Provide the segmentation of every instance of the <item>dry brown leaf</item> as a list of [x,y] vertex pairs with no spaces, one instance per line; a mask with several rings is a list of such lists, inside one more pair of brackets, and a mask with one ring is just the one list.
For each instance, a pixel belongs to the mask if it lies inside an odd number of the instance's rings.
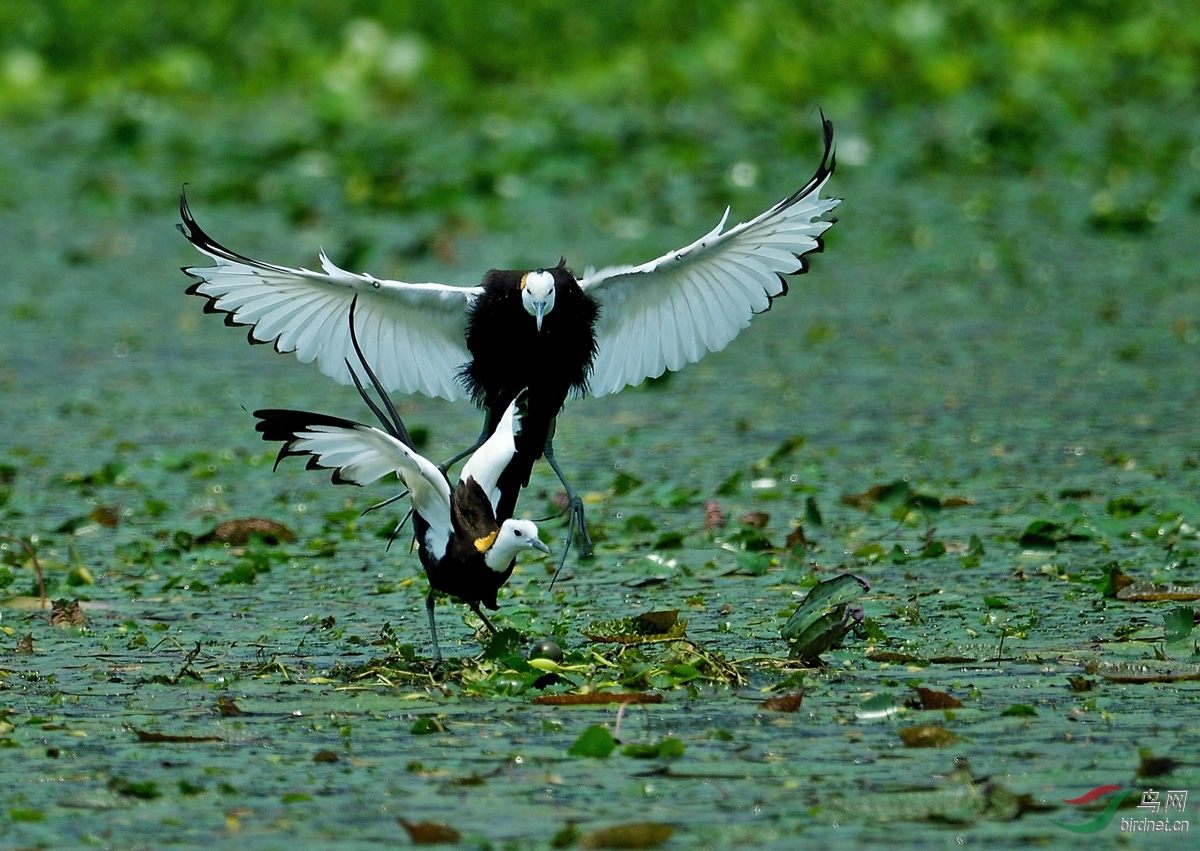
[[52,602],[51,625],[58,627],[82,627],[86,625],[87,618],[78,599],[68,602],[62,599]]
[[803,689],[781,695],[772,696],[759,704],[759,708],[781,712],[796,712],[800,707],[805,693]]
[[650,635],[656,635],[668,633],[676,624],[678,620],[678,610],[663,610],[643,613],[631,619],[639,634]]
[[102,526],[109,528],[113,528],[119,525],[120,521],[120,510],[118,506],[104,505],[100,505],[93,509],[88,515],[90,520]]
[[654,693],[632,693],[599,692],[595,693],[546,695],[534,697],[531,702],[535,705],[590,705],[616,703],[658,704],[663,702],[663,695]]
[[34,652],[33,639],[33,634],[29,633],[18,640],[14,652],[18,654],[31,654]]
[[461,832],[449,826],[430,822],[422,822],[416,823],[410,822],[399,816],[396,821],[407,831],[413,844],[446,844],[461,841]]
[[232,699],[226,696],[219,696],[217,702],[217,710],[221,716],[226,717],[241,716],[243,712]]
[[802,526],[796,526],[789,533],[785,540],[785,547],[790,550],[794,549],[798,546],[806,549],[808,546],[808,542]]
[[766,512],[760,511],[752,511],[742,515],[739,519],[739,522],[744,525],[759,529],[765,528],[769,524],[770,516]]
[[913,686],[920,704],[920,708],[924,710],[943,710],[963,707],[963,703],[956,698],[946,693],[918,686]]
[[707,531],[719,528],[724,527],[726,521],[724,512],[720,503],[716,500],[710,498],[705,501],[703,509],[704,509],[703,531]]
[[218,543],[234,545],[243,545],[248,543],[252,537],[257,537],[269,544],[274,545],[283,542],[289,542],[295,539],[295,534],[283,524],[264,518],[245,518],[226,521],[218,524],[212,531],[197,538],[196,543],[203,545],[211,543]]

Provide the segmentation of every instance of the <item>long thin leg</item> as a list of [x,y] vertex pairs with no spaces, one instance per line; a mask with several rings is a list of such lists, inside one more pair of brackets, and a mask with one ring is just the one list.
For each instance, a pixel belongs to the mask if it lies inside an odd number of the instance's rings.
[[[580,496],[573,489],[555,458],[553,449],[554,423],[552,422],[548,437],[543,452],[545,458],[557,475],[563,485],[568,497],[570,516],[568,526],[568,535],[567,548],[569,548],[574,531],[577,530],[581,557],[590,558],[593,554],[593,545],[587,529],[583,502]],[[560,570],[566,558],[566,548],[559,566]]]
[[442,657],[437,637],[437,633],[434,613],[435,603],[434,593],[432,589],[426,598],[426,606],[431,634],[433,655],[433,663],[435,667],[440,665],[442,661]]
[[493,635],[497,634],[497,630],[486,616],[481,610],[478,602],[468,603],[471,609],[482,621],[486,627]]

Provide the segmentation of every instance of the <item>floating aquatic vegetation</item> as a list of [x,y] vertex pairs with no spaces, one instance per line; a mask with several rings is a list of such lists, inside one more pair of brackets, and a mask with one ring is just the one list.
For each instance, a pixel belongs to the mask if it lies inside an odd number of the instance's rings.
[[862,606],[850,606],[851,602],[866,593],[871,586],[867,581],[851,574],[843,574],[815,585],[781,629],[781,636],[791,643],[791,657],[806,663],[818,663],[820,655],[840,643],[845,636],[864,620]]

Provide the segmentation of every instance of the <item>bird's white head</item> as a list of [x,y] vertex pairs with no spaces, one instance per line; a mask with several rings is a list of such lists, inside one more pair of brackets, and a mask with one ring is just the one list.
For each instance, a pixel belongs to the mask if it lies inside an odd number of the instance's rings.
[[499,572],[504,571],[516,556],[526,549],[534,549],[547,554],[551,552],[550,548],[539,539],[537,525],[530,520],[518,519],[508,519],[503,522],[495,540],[485,554],[485,561],[488,567]]
[[521,293],[524,309],[535,318],[538,331],[541,330],[544,316],[552,311],[555,303],[555,280],[550,271],[539,270],[526,273],[521,279]]

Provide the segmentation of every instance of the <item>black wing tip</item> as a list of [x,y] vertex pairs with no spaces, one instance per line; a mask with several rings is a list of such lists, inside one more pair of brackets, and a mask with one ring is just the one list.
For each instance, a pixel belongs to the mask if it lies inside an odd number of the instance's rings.
[[327,466],[321,463],[319,456],[309,451],[295,449],[294,444],[300,432],[315,425],[323,425],[357,429],[362,427],[360,423],[333,416],[289,409],[257,409],[252,414],[260,420],[255,427],[265,442],[282,441],[282,445],[274,461],[273,470],[277,470],[279,465],[285,458],[309,456],[305,467],[309,470],[332,470],[331,482],[336,485],[349,485],[361,486],[361,483],[341,477],[341,468]]
[[263,441],[292,440],[296,438],[297,433],[316,426],[323,426],[357,430],[365,427],[354,421],[329,415],[290,409],[259,409],[252,413],[259,421],[255,427],[258,432],[263,433]]

